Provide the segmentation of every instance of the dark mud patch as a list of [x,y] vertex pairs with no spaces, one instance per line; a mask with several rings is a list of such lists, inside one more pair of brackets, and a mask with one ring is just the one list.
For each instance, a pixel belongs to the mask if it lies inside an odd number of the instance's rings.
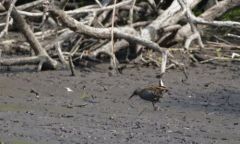
[[[111,76],[106,72],[97,72],[93,70],[89,72],[78,71],[76,77],[71,77],[70,72],[66,70],[54,71],[45,71],[38,73],[31,70],[26,72],[8,71],[10,72],[2,71],[0,75],[0,141],[7,143],[65,143],[130,143],[143,144],[147,143],[194,144],[207,143],[235,144],[240,143],[240,70],[240,66],[236,64],[216,65],[200,65],[196,67],[189,67],[188,71],[189,75],[189,79],[183,83],[184,77],[182,71],[170,70],[164,77],[166,84],[170,89],[170,93],[168,93],[159,105],[161,111],[153,111],[151,103],[146,102],[136,97],[129,101],[128,98],[135,88],[159,82],[156,77],[160,70],[151,68],[129,69],[124,70],[122,75],[115,76]],[[68,91],[68,87],[73,91]]]

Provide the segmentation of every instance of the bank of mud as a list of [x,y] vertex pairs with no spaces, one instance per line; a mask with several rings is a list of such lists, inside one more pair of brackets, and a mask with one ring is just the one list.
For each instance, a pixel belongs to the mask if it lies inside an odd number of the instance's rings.
[[[166,94],[159,106],[161,111],[153,111],[152,104],[135,97],[130,100],[128,98],[136,88],[159,83],[156,77],[159,73],[161,69],[144,67],[139,69],[135,68],[126,68],[121,75],[109,75],[106,69],[99,70],[99,68],[83,71],[77,70],[77,77],[71,77],[69,70],[44,71],[38,73],[28,69],[23,71],[14,68],[10,71],[1,70],[0,79],[0,141],[6,143],[30,143],[34,144],[59,143],[69,144],[78,143],[129,143],[143,144],[147,143],[192,144],[198,144],[202,143],[207,144],[213,143],[222,144],[235,144],[240,143],[240,69],[240,64],[220,64],[222,65],[210,64],[206,64],[188,68],[189,80],[183,81],[185,78],[182,72],[178,70],[170,70],[165,74],[164,79],[165,85],[170,88],[170,93]],[[68,91],[68,87],[73,91]]]

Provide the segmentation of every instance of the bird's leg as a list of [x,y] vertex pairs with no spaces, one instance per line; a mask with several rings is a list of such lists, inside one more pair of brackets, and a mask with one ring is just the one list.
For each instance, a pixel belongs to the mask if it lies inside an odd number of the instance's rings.
[[156,111],[159,109],[159,107],[155,105],[156,103],[157,102],[152,102],[152,104],[155,112]]

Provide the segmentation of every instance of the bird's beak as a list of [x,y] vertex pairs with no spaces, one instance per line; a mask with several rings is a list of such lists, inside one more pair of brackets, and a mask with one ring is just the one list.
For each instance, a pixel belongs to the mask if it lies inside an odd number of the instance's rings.
[[135,94],[134,93],[128,98],[131,99]]

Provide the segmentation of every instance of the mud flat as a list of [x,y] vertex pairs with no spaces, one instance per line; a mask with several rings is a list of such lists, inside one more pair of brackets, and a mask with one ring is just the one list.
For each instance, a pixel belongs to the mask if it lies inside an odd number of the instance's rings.
[[[240,143],[240,65],[235,63],[227,64],[206,64],[188,68],[189,79],[182,83],[184,76],[182,72],[177,70],[171,70],[165,75],[164,80],[170,91],[158,106],[160,107],[160,111],[153,111],[151,103],[142,100],[137,97],[130,100],[128,98],[135,88],[157,83],[156,76],[161,69],[155,68],[131,68],[124,70],[122,75],[115,76],[111,76],[104,70],[77,71],[77,77],[71,77],[69,70],[45,71],[37,73],[30,70],[25,70],[22,72],[13,68],[8,72],[1,68],[0,79],[0,141],[5,143],[18,144],[43,144],[62,143],[67,144],[84,143],[95,144],[103,143],[114,144],[118,143],[141,144],[151,143],[174,144],[236,144]],[[73,91],[67,91],[68,87]]]

